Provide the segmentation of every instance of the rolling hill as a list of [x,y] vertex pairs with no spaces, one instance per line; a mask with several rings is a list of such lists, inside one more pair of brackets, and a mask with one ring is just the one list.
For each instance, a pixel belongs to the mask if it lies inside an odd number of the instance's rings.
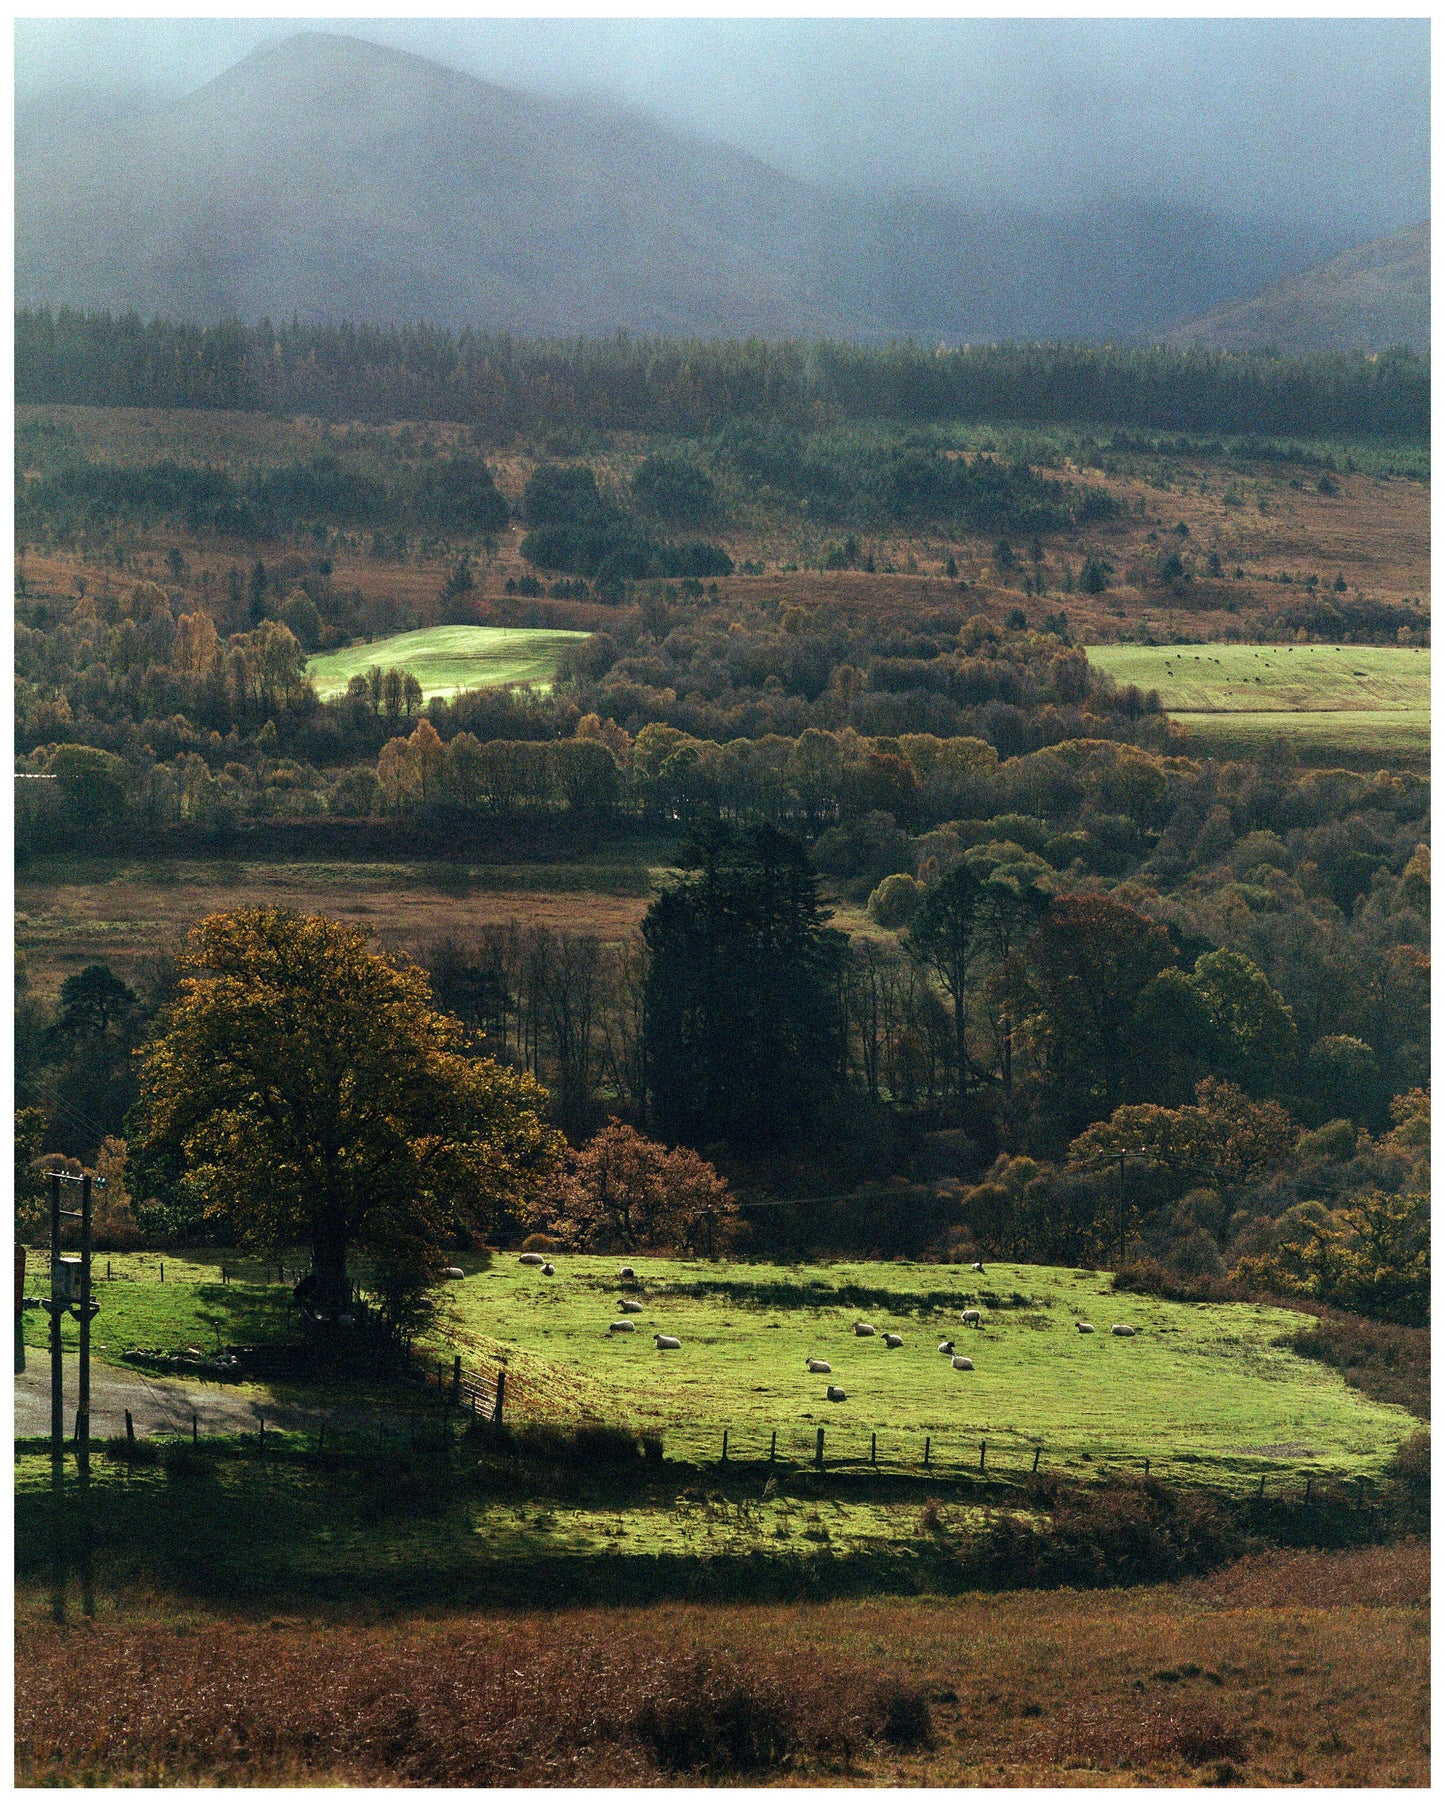
[[1341,253],[1324,263],[1249,300],[1226,305],[1175,329],[1167,337],[1176,344],[1196,344],[1219,350],[1246,351],[1271,347],[1290,353],[1359,350],[1375,353],[1401,344],[1422,353],[1430,347],[1430,226],[1425,223]]
[[1120,201],[1066,214],[980,213],[905,186],[890,196],[854,196],[810,187],[739,151],[612,108],[522,94],[405,53],[335,34],[305,33],[258,51],[182,100],[149,106],[119,97],[50,95],[18,110],[16,145],[16,297],[19,304],[126,310],[199,320],[282,318],[430,323],[521,332],[880,337],[909,334],[979,339],[1150,334],[1287,277],[1341,248],[1310,226]]

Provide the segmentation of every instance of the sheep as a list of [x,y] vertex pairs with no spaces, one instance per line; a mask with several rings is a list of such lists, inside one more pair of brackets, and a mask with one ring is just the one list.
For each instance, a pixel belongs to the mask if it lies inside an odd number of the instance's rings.
[[883,1339],[884,1346],[891,1349],[903,1346],[903,1340],[901,1336],[895,1333],[889,1332],[885,1332]]
[[1125,1324],[1115,1323],[1112,1327],[1111,1332],[1114,1336],[1125,1337],[1130,1337],[1134,1336],[1136,1332],[1134,1328]]
[[808,1358],[805,1363],[808,1370],[813,1373],[831,1373],[831,1366],[828,1362],[814,1358]]
[[619,1271],[618,1277],[622,1280],[631,1281],[635,1281],[637,1276],[634,1269],[630,1266],[623,1266]]
[[1095,1333],[1095,1326],[1091,1323],[1079,1321],[1075,1323],[1077,1331],[1081,1334],[1091,1334]]
[[620,1333],[635,1333],[636,1325],[629,1319],[616,1320],[609,1323],[609,1333],[613,1334]]
[[641,1302],[634,1299],[625,1298],[620,1301],[619,1309],[625,1314],[635,1314],[640,1312],[645,1308]]
[[442,1269],[442,1277],[447,1280],[459,1280],[465,1277],[464,1271],[460,1267],[452,1266]]
[[963,1324],[977,1327],[981,1321],[981,1312],[976,1309],[968,1309],[961,1313],[960,1320]]
[[526,1252],[519,1255],[519,1264],[526,1266],[535,1266],[539,1267],[545,1264],[545,1256],[535,1252]]
[[874,1326],[860,1320],[854,1323],[852,1327],[854,1335],[862,1337],[873,1336],[876,1332]]
[[660,1350],[676,1350],[681,1348],[681,1340],[677,1337],[658,1333],[653,1336],[655,1347]]
[[938,1353],[952,1355],[955,1351],[955,1344],[953,1340],[949,1339],[944,1339],[938,1345]]
[[847,1395],[843,1389],[836,1385],[829,1385],[826,1391],[827,1401],[835,1403],[845,1401]]
[[543,1276],[555,1276],[556,1268],[551,1262],[545,1264],[541,1267],[540,1271]]
[[974,1371],[974,1364],[970,1357],[954,1354],[951,1365],[955,1371]]

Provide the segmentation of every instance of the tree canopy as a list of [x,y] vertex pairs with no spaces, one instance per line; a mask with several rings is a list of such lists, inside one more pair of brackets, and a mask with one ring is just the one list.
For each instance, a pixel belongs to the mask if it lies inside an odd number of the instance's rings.
[[363,931],[276,909],[209,915],[194,927],[181,960],[179,995],[143,1059],[139,1113],[143,1157],[164,1167],[253,1246],[270,1249],[297,1242],[309,1245],[321,1297],[338,1302],[347,1294],[346,1254],[355,1247],[384,1270],[424,1277],[459,1225],[492,1226],[518,1213],[561,1156],[561,1138],[542,1121],[545,1093],[532,1079],[465,1053],[463,1024],[436,1009],[422,969],[368,947]]

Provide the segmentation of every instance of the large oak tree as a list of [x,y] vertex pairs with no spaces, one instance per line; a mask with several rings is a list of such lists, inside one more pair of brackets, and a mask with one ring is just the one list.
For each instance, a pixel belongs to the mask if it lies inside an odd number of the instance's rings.
[[318,1301],[336,1305],[347,1295],[346,1260],[351,1248],[370,1256],[385,1273],[424,1278],[458,1223],[492,1224],[519,1211],[561,1157],[561,1138],[541,1120],[546,1093],[530,1078],[464,1052],[464,1026],[436,1008],[421,968],[368,947],[364,932],[326,919],[271,909],[209,915],[193,929],[181,961],[179,996],[142,1060],[142,1157],[167,1165],[213,1214],[225,1214],[248,1243],[265,1249],[298,1242],[311,1248]]

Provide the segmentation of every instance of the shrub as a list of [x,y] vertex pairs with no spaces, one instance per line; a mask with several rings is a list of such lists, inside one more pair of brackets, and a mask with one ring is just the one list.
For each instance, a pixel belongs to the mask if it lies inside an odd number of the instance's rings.
[[895,873],[885,878],[871,894],[868,903],[869,913],[878,924],[886,928],[905,928],[913,919],[923,898],[924,888],[908,873]]
[[521,1252],[553,1252],[561,1249],[562,1244],[556,1237],[540,1232],[527,1235],[521,1244]]
[[757,1676],[727,1660],[700,1654],[678,1668],[676,1683],[661,1696],[648,1700],[635,1717],[632,1728],[660,1768],[668,1772],[698,1774],[744,1774],[778,1767],[794,1752],[797,1740],[796,1709],[788,1693],[772,1676]]

